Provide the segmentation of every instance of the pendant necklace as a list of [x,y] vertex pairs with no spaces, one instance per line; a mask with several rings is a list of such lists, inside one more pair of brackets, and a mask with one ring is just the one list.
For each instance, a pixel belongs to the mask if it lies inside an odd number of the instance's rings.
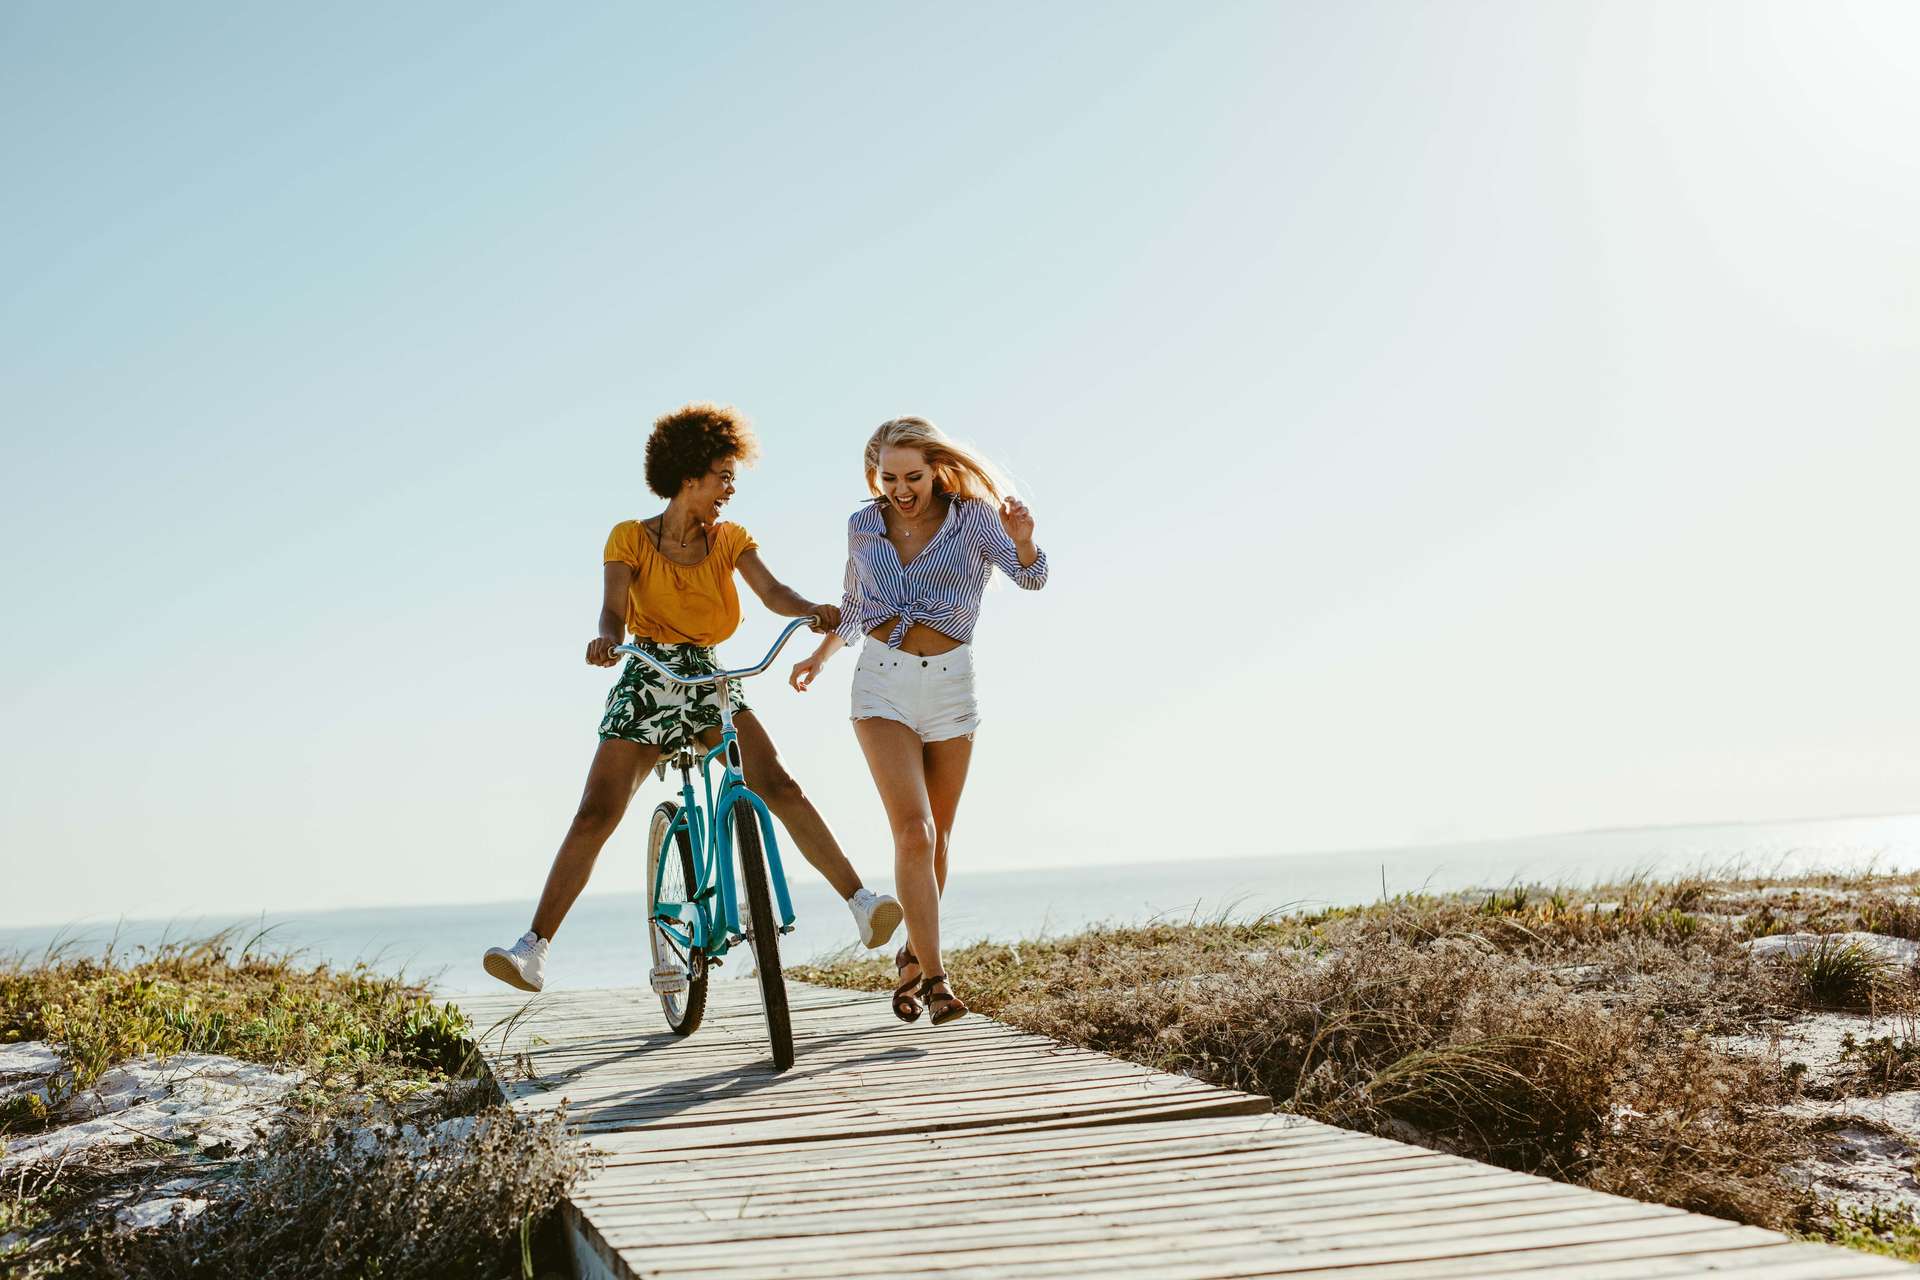
[[[654,531],[654,535],[657,549],[663,549],[663,542],[665,527],[664,513],[658,519],[658,523]],[[678,546],[684,551],[691,542],[691,535],[680,538]]]

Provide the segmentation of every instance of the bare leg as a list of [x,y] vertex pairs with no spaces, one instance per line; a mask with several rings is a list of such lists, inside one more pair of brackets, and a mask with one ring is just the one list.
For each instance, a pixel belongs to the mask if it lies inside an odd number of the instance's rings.
[[[736,735],[741,751],[746,782],[787,830],[804,857],[827,880],[842,898],[849,898],[862,887],[862,880],[844,853],[826,821],[787,770],[767,732],[751,711],[742,711],[735,714]],[[709,748],[719,743],[720,730],[711,728],[698,735]]]
[[950,839],[969,767],[973,744],[969,737],[958,737],[924,745],[923,753],[924,769],[930,812],[935,832],[934,870],[939,889],[943,893],[947,880]]
[[857,719],[853,725],[888,816],[895,844],[895,888],[906,917],[908,944],[920,962],[921,972],[942,973],[939,935],[939,883],[934,866],[935,834],[920,737],[905,725],[885,718]]
[[551,867],[531,928],[539,937],[551,940],[589,878],[601,848],[619,824],[638,785],[660,755],[660,747],[612,739],[599,742],[579,806]]
[[[970,736],[923,745],[922,755],[930,812],[936,834],[933,867],[938,894],[943,898],[948,876],[950,840],[958,805],[970,763],[972,744]],[[914,980],[924,972],[916,963],[899,967],[898,976],[901,981]],[[920,953],[914,951],[916,961]]]

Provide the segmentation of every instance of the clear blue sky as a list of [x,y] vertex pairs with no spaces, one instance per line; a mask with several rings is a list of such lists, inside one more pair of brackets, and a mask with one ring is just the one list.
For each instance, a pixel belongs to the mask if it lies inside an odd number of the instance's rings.
[[[733,401],[758,422],[767,452],[731,509],[802,592],[836,591],[863,438],[885,416],[917,411],[981,446],[1020,476],[1056,570],[1045,593],[995,592],[979,640],[986,721],[956,850],[964,868],[1340,848],[1605,825],[1920,808],[1920,694],[1912,677],[1920,441],[1920,7],[1905,3],[1512,3],[1057,6],[9,5],[0,10],[0,475],[0,776],[1,922],[533,896],[578,793],[607,676],[584,665],[608,526],[653,511],[638,465],[650,418],[689,398]],[[877,806],[845,722],[846,660],[804,699],[768,679],[750,692],[796,771],[875,880],[889,865]],[[638,888],[632,832],[616,842],[596,889]],[[774,624],[752,608],[731,654],[757,650]]]

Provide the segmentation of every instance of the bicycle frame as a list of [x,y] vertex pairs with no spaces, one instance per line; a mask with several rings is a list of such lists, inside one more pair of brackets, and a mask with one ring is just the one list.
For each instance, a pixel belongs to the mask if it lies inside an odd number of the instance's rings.
[[[752,667],[688,678],[672,671],[633,645],[616,646],[613,651],[637,657],[667,679],[685,686],[714,684],[721,720],[721,741],[699,759],[705,805],[692,782],[693,748],[684,744],[672,759],[682,778],[680,810],[660,849],[649,851],[657,865],[651,895],[655,905],[653,922],[691,955],[696,947],[704,958],[716,961],[743,938],[735,872],[731,817],[736,806],[747,804],[757,822],[783,934],[791,931],[795,920],[770,813],[762,800],[746,785],[729,696],[730,682],[765,671],[792,635],[810,621],[804,618],[789,624],[762,661]],[[679,834],[688,836],[694,868],[691,900],[678,903],[664,898],[665,879]],[[717,792],[713,766],[720,764]],[[663,776],[667,763],[663,757],[659,767]]]

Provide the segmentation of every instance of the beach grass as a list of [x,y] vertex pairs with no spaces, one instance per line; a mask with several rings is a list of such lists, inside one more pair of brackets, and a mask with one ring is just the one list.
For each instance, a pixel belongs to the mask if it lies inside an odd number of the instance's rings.
[[[299,1075],[262,1149],[234,1159],[150,1140],[23,1167],[0,1196],[0,1237],[18,1233],[0,1264],[10,1275],[139,1277],[531,1275],[534,1250],[567,1190],[585,1171],[585,1157],[567,1140],[564,1118],[528,1119],[501,1106],[472,1046],[474,1030],[465,1014],[408,979],[359,966],[340,971],[273,948],[260,936],[232,932],[125,953],[80,954],[70,947],[0,962],[0,1044],[45,1040],[68,1066],[40,1093],[17,1094],[0,1109],[0,1148],[68,1121],[76,1096],[128,1059],[214,1053]],[[199,1180],[210,1207],[185,1222],[132,1232],[115,1230],[101,1204],[127,1201],[183,1175]]]
[[[1814,1238],[1875,1248],[1920,1261],[1920,1232],[1903,1211],[1847,1212],[1824,1200],[1794,1170],[1819,1152],[1823,1127],[1794,1103],[1905,1086],[1920,1077],[1920,1048],[1900,1035],[1848,1046],[1836,1079],[1814,1082],[1777,1056],[1731,1053],[1720,1038],[1765,1033],[1818,1010],[1861,1010],[1885,1017],[1920,1012],[1915,973],[1859,946],[1826,938],[1794,959],[1757,956],[1746,944],[1765,934],[1913,930],[1916,876],[1811,876],[1788,882],[1732,877],[1634,881],[1596,888],[1514,886],[1471,894],[1405,895],[1368,905],[1249,920],[1224,917],[1091,930],[1064,937],[978,944],[946,952],[946,967],[971,1008],[1016,1026],[1148,1065],[1271,1096],[1285,1111],[1603,1190]],[[805,981],[878,991],[893,985],[890,961],[851,955],[791,973]]]
[[0,963],[0,1043],[39,1039],[56,1044],[73,1071],[62,1087],[68,1092],[86,1088],[115,1063],[144,1054],[168,1056],[184,1052],[218,1054],[304,1072],[318,1088],[355,1091],[416,1085],[461,1074],[468,1050],[466,1018],[456,1007],[434,1002],[419,985],[360,966],[344,971],[302,963],[299,956],[263,948],[260,937],[230,931],[126,954],[81,955],[55,948],[32,959],[14,957]]

